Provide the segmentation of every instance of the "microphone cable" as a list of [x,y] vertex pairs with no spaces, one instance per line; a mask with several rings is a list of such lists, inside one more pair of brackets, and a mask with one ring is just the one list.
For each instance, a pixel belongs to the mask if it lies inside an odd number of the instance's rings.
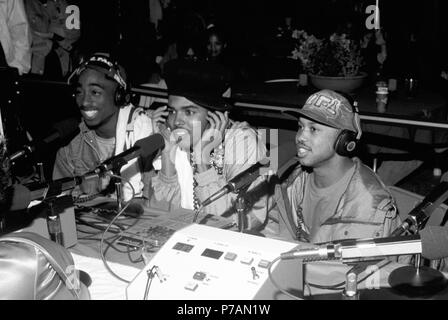
[[157,267],[157,266],[154,265],[151,269],[147,271],[147,277],[148,277],[145,288],[145,292],[144,295],[143,300],[148,300],[148,297],[149,293],[152,283],[153,280],[155,276],[155,271]]
[[195,223],[196,223],[196,222],[201,211],[203,210],[204,206],[201,204],[197,211],[196,211],[192,222]]
[[132,196],[131,198],[126,204],[111,221],[104,231],[101,237],[100,246],[100,252],[103,263],[107,270],[116,278],[121,281],[126,283],[130,283],[130,281],[123,278],[118,275],[112,270],[108,264],[106,259],[105,258],[105,254],[103,251],[103,247],[105,236],[108,231],[115,222],[125,211],[128,208],[135,196],[135,190],[132,184],[127,180],[117,175],[111,174],[109,175],[112,177],[118,179],[128,184],[131,188],[132,192]]

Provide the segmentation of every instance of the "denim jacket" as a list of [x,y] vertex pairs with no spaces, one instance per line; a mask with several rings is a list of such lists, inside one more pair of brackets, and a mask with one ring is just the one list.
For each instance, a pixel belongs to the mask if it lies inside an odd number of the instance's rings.
[[[53,172],[53,179],[59,179],[65,177],[81,176],[97,167],[101,163],[99,149],[93,131],[88,128],[84,122],[80,122],[80,133],[66,146],[60,149],[57,154]],[[114,154],[116,155],[132,147],[136,141],[148,136],[153,133],[152,123],[150,118],[142,108],[135,108],[132,104],[120,109],[117,123],[116,134],[116,145]],[[141,196],[144,186],[142,175],[143,164],[137,161],[139,159],[132,159],[127,165],[123,166],[120,173],[122,177],[129,181],[133,186],[135,190],[136,196]],[[82,193],[90,195],[102,191],[103,187],[100,179],[93,179],[83,183],[80,189]],[[128,184],[123,184],[123,196],[125,201],[129,200],[132,196],[132,190]]]
[[299,164],[285,182],[276,186],[274,200],[277,205],[269,214],[278,220],[278,224],[270,225],[266,233],[273,232],[272,236],[315,243],[322,243],[346,239],[371,238],[387,237],[401,222],[394,199],[386,187],[372,170],[366,166],[358,159],[354,157],[355,171],[334,212],[329,218],[322,223],[317,233],[310,239],[305,226],[299,222],[299,226],[294,222],[293,215],[298,215],[298,221],[304,221],[301,212],[306,182],[310,176]]

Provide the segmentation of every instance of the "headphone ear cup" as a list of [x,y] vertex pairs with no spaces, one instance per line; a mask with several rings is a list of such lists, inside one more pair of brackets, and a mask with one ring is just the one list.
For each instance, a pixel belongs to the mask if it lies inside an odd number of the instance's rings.
[[116,91],[115,92],[115,96],[114,101],[115,99],[115,104],[120,107],[124,104],[121,103],[123,102],[122,100],[123,98],[122,93],[122,89],[121,87],[117,87]]
[[129,92],[120,86],[116,88],[115,95],[115,104],[120,107],[127,105],[130,103],[130,96]]
[[356,148],[357,144],[356,133],[348,130],[343,130],[338,136],[335,142],[335,144],[334,148],[337,154],[341,156],[349,156]]

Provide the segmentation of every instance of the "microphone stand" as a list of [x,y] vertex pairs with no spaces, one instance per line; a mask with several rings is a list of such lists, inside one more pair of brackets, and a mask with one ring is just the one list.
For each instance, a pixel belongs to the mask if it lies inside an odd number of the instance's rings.
[[[57,243],[62,246],[64,246],[64,241],[63,237],[62,226],[59,213],[56,212],[54,208],[55,202],[57,198],[53,197],[45,201],[48,205],[47,213],[46,218],[47,226],[49,235],[51,240]],[[45,183],[46,180],[44,174],[44,170],[42,162],[37,164],[39,172],[39,179],[41,183]]]
[[365,271],[369,266],[377,264],[379,260],[373,258],[372,260],[368,260],[364,261],[365,260],[346,261],[345,264],[349,266],[353,266],[346,274],[346,281],[344,290],[342,292],[342,300],[360,300],[360,292],[358,289],[358,281],[359,275]]
[[357,287],[358,278],[358,274],[359,273],[354,270],[356,268],[351,268],[346,274],[346,285],[344,290],[342,293],[342,300],[359,300],[360,298],[360,294]]
[[[113,176],[114,182],[116,195],[117,201],[117,212],[121,212],[122,208],[122,203],[123,199],[122,192],[122,185],[120,180],[114,177]],[[118,176],[120,173],[120,168],[113,170],[113,174]]]
[[[404,266],[393,270],[389,276],[388,281],[393,290],[410,297],[431,296],[443,290],[448,284],[447,280],[441,272],[433,268],[422,265],[422,261],[421,254],[417,254],[413,257],[415,258],[414,265]],[[418,234],[421,229],[421,225],[416,225],[416,233]]]
[[60,216],[54,209],[54,202],[56,201],[56,197],[55,199],[50,200],[47,202],[49,207],[47,217],[47,224],[48,230],[50,237],[51,240],[61,245],[62,246],[64,246],[62,227],[61,223]]
[[243,195],[242,194],[241,189],[238,193],[236,201],[236,208],[238,219],[238,232],[242,232],[246,229],[245,216],[246,206],[246,202]]

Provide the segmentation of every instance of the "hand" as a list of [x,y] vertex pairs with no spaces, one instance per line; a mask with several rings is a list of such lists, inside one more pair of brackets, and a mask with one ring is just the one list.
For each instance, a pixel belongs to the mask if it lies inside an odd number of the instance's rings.
[[162,151],[164,153],[169,153],[173,150],[174,150],[178,142],[177,141],[175,136],[169,127],[163,123],[159,125],[159,133],[163,136],[165,145]]
[[167,119],[169,113],[167,110],[167,106],[163,106],[156,109],[152,111],[149,115],[151,119],[155,134],[161,132],[161,125],[164,125],[166,122],[166,117]]
[[228,112],[221,113],[223,112],[215,111],[217,112],[208,112],[207,119],[210,125],[204,132],[200,141],[193,149],[195,156],[195,160],[197,164],[202,164],[204,165],[209,163],[211,151],[216,147],[223,141],[226,129],[229,122]]

